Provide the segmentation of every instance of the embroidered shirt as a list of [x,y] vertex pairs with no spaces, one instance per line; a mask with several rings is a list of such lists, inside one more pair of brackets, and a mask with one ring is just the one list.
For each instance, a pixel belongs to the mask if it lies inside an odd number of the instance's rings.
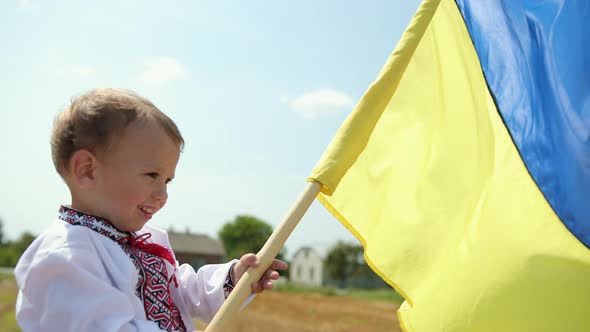
[[134,241],[137,237],[132,233],[120,231],[107,220],[62,206],[60,210],[59,218],[72,225],[87,227],[109,238],[118,243],[131,259],[138,272],[138,279],[135,293],[144,305],[146,318],[157,323],[160,328],[167,331],[186,331],[181,315],[170,294],[170,287],[177,286],[174,274],[176,267],[161,256],[142,250],[141,246],[133,245],[137,243],[143,243],[143,241]]
[[[18,325],[25,331],[83,331],[87,332],[124,331],[163,332],[158,323],[147,318],[145,303],[152,304],[149,298],[141,297],[140,284],[146,285],[146,281],[138,282],[142,275],[135,264],[141,261],[133,259],[123,247],[124,244],[134,248],[138,245],[144,249],[152,243],[171,248],[167,233],[149,223],[134,234],[119,232],[101,218],[94,218],[85,214],[65,213],[61,217],[75,219],[76,226],[58,217],[47,226],[21,256],[14,272],[19,290],[16,303],[15,314]],[[162,296],[168,289],[173,303],[179,311],[186,330],[195,331],[194,318],[208,323],[220,308],[225,299],[224,293],[230,285],[230,269],[236,260],[221,264],[210,264],[202,266],[196,271],[188,264],[179,265],[174,259],[174,265],[164,262],[166,269],[166,283],[163,292],[155,293]],[[163,253],[149,249],[147,253],[157,256]],[[142,255],[147,251],[140,250],[135,254]],[[145,238],[150,234],[149,241]],[[253,298],[253,293],[247,302]],[[175,280],[179,286],[175,287]]]

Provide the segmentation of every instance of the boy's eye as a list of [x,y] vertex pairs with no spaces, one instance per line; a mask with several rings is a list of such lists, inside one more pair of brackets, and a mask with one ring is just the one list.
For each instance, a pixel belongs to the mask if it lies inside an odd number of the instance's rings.
[[146,173],[146,175],[154,179],[158,178],[159,174],[155,172],[149,172],[151,173]]
[[[145,174],[153,179],[158,179],[160,176],[160,174],[156,172],[150,172]],[[172,180],[171,178],[167,178],[165,182],[167,184],[171,182]]]

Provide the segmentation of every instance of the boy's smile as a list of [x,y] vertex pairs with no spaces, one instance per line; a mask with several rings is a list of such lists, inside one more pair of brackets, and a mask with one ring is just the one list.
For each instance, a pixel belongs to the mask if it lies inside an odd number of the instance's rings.
[[75,200],[73,199],[72,207],[105,218],[122,231],[138,231],[158,211],[164,206],[167,200],[167,183],[173,179],[180,152],[180,148],[161,126],[154,121],[147,120],[135,122],[129,125],[121,135],[115,135],[111,144],[102,152],[96,154],[96,167],[94,173],[94,186],[86,192],[84,202],[79,201],[81,206],[74,206]]

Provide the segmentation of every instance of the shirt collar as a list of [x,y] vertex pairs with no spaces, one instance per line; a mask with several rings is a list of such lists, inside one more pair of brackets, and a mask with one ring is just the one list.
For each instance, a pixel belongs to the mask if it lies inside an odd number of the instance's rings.
[[122,239],[135,236],[132,233],[121,231],[115,227],[112,223],[105,219],[80,211],[74,209],[70,207],[62,205],[59,210],[59,214],[58,218],[72,225],[77,225],[87,227],[103,235],[108,237],[117,242],[123,241]]

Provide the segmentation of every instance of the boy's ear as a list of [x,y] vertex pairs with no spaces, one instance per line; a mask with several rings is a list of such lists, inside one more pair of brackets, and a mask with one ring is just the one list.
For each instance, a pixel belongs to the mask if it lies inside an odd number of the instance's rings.
[[71,178],[79,187],[84,188],[89,188],[93,187],[95,183],[97,162],[96,158],[93,153],[87,150],[79,150],[74,153],[70,159],[70,174]]

